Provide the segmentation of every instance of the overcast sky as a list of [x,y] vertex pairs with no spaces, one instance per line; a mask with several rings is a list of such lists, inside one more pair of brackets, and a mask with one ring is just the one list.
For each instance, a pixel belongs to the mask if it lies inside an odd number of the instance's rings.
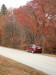
[[26,1],[31,1],[29,0],[0,0],[0,6],[1,8],[2,4],[5,4],[7,8],[11,8],[10,7],[14,8],[18,7],[22,5],[24,5],[28,2]]

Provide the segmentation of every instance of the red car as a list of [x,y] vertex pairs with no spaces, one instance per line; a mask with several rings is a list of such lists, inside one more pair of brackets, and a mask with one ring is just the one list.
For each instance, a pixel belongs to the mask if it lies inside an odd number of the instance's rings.
[[42,47],[41,46],[31,45],[31,47],[30,45],[27,51],[27,52],[36,53],[42,53]]

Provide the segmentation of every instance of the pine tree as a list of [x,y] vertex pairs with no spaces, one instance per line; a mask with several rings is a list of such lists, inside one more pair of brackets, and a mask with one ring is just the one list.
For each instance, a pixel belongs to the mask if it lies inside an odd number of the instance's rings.
[[1,8],[1,12],[3,16],[4,14],[5,16],[7,8],[6,7],[4,3]]

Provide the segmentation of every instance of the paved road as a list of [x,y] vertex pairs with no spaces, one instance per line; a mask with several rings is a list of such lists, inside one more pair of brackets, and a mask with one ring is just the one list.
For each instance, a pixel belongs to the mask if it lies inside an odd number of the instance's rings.
[[27,65],[32,67],[36,69],[44,72],[48,74],[49,75],[56,75],[56,57],[52,57],[46,56],[40,54],[36,54],[28,53],[24,51],[20,51],[19,49],[19,51],[14,49],[4,48],[5,47],[0,47],[0,55],[2,55],[9,58],[14,60],[18,62],[20,62]]

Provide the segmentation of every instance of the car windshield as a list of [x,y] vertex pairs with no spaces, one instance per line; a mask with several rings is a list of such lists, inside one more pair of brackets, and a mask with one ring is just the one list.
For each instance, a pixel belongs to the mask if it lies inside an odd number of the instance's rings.
[[36,45],[32,45],[32,48],[36,48]]
[[32,44],[28,47],[36,47],[36,45],[34,44]]
[[32,44],[28,47],[37,48],[35,47],[40,48],[42,47],[40,46],[38,46],[34,44]]

